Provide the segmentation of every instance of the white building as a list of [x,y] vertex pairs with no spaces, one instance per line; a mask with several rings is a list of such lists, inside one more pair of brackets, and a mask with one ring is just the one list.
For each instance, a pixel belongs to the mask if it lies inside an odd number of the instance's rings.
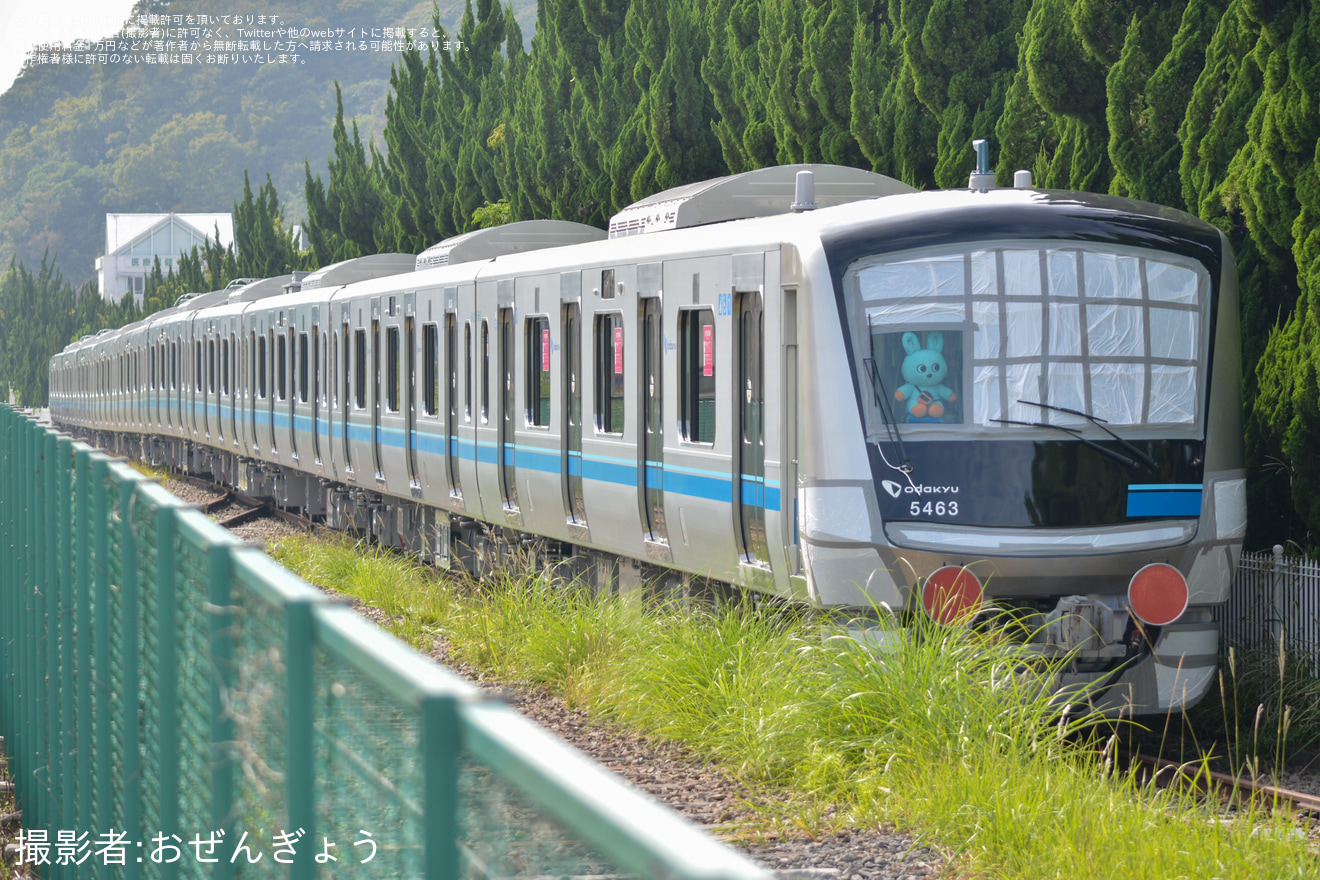
[[231,213],[197,214],[160,213],[156,214],[107,214],[105,255],[96,259],[98,286],[101,297],[118,301],[127,293],[133,293],[138,304],[142,304],[146,276],[151,272],[155,259],[160,258],[163,272],[168,273],[181,254],[211,238],[218,232],[220,245],[229,246],[234,240],[233,218]]

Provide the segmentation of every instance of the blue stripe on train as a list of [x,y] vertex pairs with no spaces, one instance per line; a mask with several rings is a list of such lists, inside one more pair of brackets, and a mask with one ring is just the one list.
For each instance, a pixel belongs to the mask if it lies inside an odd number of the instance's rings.
[[[663,488],[666,492],[714,501],[732,502],[732,477],[715,471],[648,463],[646,474],[647,488]],[[584,479],[632,487],[637,486],[637,463],[625,460],[573,453],[568,456],[569,475],[581,475]],[[491,464],[498,464],[496,445],[486,442],[477,443],[418,431],[414,434],[417,452],[439,455],[444,453],[447,439],[451,452],[463,460]],[[535,447],[515,445],[516,467],[559,475],[562,470],[562,453]],[[741,499],[744,504],[757,504],[759,500],[767,510],[780,511],[781,493],[777,483],[747,476],[741,482]],[[258,407],[255,420],[259,426],[288,430],[289,415],[277,410],[272,417],[269,409]],[[404,449],[404,431],[378,425],[375,430],[382,447]],[[350,422],[347,428],[350,442],[368,443],[372,436],[372,426]],[[342,440],[344,427],[341,419],[322,419],[332,440]],[[298,415],[297,422],[300,431],[310,431],[311,418]],[[1129,516],[1150,515],[1187,515],[1183,514],[1132,514],[1129,502]],[[200,416],[203,408],[200,403],[192,408]],[[229,407],[222,408],[227,416]]]
[[1126,513],[1128,517],[1200,517],[1202,505],[1202,486],[1198,484],[1134,484],[1128,486],[1127,509]]

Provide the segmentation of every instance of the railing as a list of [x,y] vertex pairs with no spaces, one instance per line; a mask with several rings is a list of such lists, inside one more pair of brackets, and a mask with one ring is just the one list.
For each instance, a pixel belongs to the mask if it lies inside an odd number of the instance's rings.
[[1288,654],[1308,665],[1314,674],[1320,675],[1320,562],[1282,554],[1282,546],[1276,546],[1273,552],[1243,553],[1227,603],[1215,612],[1221,625],[1223,642],[1226,646],[1277,651],[1281,637]]
[[245,545],[126,465],[0,406],[0,721],[30,849],[42,877],[231,878],[243,876],[408,878],[626,876],[665,878],[765,878],[767,874],[516,714]]

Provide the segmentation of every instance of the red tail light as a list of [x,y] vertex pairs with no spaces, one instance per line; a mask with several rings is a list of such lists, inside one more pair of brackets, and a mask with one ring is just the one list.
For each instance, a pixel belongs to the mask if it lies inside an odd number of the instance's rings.
[[967,619],[981,607],[983,596],[982,585],[978,578],[964,567],[950,565],[938,569],[927,578],[922,593],[922,604],[927,613],[939,623],[948,624]]
[[1140,569],[1131,579],[1128,589],[1129,604],[1133,613],[1142,621],[1152,626],[1160,626],[1174,622],[1182,616],[1188,606],[1189,592],[1186,580],[1178,569],[1163,563],[1152,563]]

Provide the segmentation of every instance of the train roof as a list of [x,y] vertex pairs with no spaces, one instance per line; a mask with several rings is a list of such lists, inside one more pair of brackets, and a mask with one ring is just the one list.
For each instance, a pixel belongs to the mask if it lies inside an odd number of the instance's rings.
[[316,290],[341,286],[370,279],[400,274],[413,271],[416,260],[412,255],[397,253],[386,253],[360,257],[335,263],[305,275],[301,280],[300,291]]
[[428,248],[416,257],[414,267],[415,271],[479,260],[488,260],[501,256],[606,239],[606,233],[598,228],[574,222],[558,220],[528,220],[477,230],[448,238]]
[[[610,239],[751,218],[781,215],[793,211],[830,207],[897,194],[917,192],[911,185],[883,175],[851,167],[821,164],[795,164],[769,167],[672,188],[649,196],[630,205],[610,219]],[[811,190],[799,192],[799,172],[810,172]]]

